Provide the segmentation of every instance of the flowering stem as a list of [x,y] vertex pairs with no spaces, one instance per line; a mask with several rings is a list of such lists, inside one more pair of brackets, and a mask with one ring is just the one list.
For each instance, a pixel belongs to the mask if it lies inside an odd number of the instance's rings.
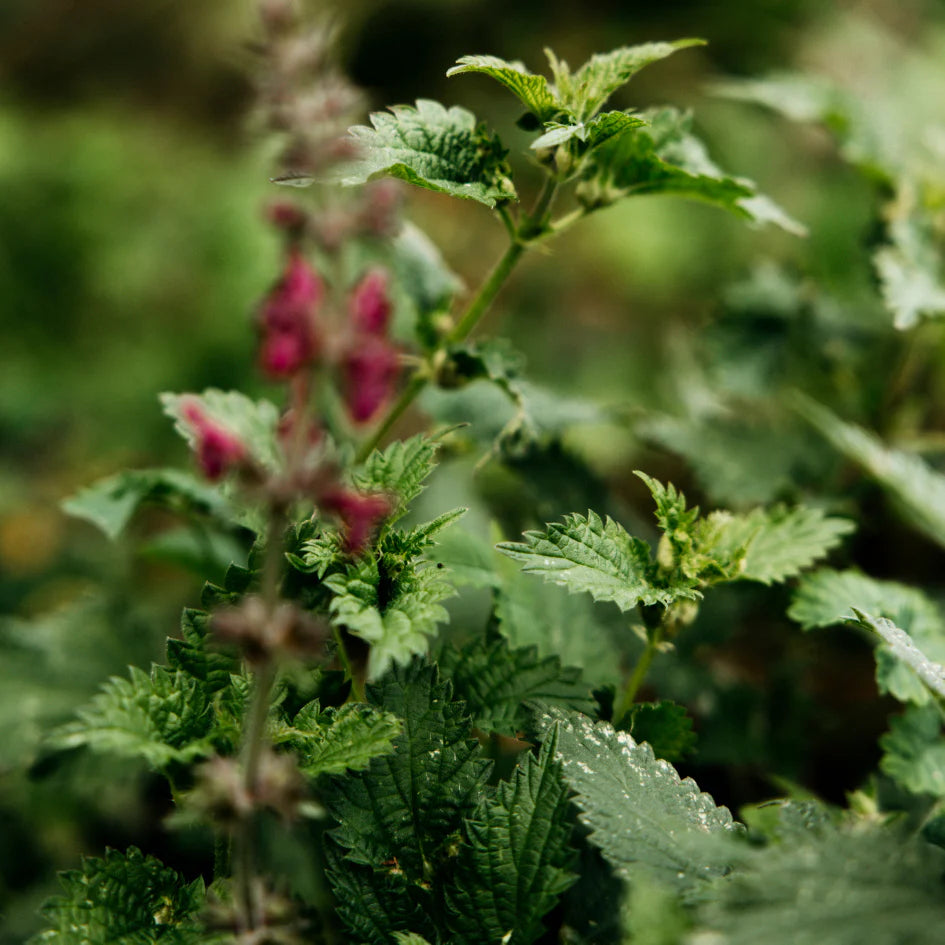
[[[507,210],[500,208],[499,213],[510,235],[510,244],[450,332],[442,339],[430,357],[431,362],[440,351],[466,340],[484,315],[529,245],[545,235],[549,212],[558,187],[557,179],[548,176],[532,210],[516,228]],[[379,444],[401,416],[432,379],[432,375],[425,367],[418,370],[411,378],[401,395],[394,403],[374,433],[361,445],[356,456],[356,462],[363,462]]]

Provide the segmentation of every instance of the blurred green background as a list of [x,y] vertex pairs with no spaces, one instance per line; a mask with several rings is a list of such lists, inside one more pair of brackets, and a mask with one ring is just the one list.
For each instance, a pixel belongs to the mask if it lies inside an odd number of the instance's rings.
[[[181,604],[194,601],[200,582],[163,554],[128,554],[136,536],[116,547],[59,511],[58,501],[97,477],[122,468],[186,464],[185,452],[157,405],[157,392],[209,387],[265,390],[252,368],[251,312],[279,268],[279,243],[262,221],[273,149],[252,123],[255,13],[251,0],[82,0],[2,0],[0,14],[0,606],[16,643],[4,676],[23,680],[22,692],[7,686],[5,705],[17,701],[18,726],[0,757],[0,907],[8,918],[0,942],[20,941],[56,867],[69,866],[81,852],[134,841],[158,853],[167,840],[152,817],[168,800],[140,774],[114,766],[111,792],[101,791],[101,769],[86,792],[61,786],[81,783],[83,761],[41,777],[14,772],[35,758],[35,733],[96,689],[104,661],[113,673],[160,656],[162,639],[174,630]],[[483,328],[508,334],[528,355],[530,378],[628,411],[673,410],[700,391],[681,382],[725,304],[761,283],[770,302],[782,273],[829,294],[844,338],[885,325],[867,252],[878,210],[872,184],[842,161],[827,134],[711,95],[714,79],[796,69],[832,78],[921,114],[945,102],[945,5],[927,0],[854,0],[836,5],[797,0],[637,3],[472,0],[311,5],[340,18],[343,62],[376,107],[424,96],[464,105],[495,124],[514,153],[528,144],[511,99],[481,76],[445,80],[445,69],[465,53],[494,53],[542,69],[544,45],[576,64],[595,51],[648,40],[700,35],[710,43],[647,69],[622,96],[622,106],[668,103],[695,108],[698,129],[723,167],[751,178],[811,229],[805,241],[771,230],[755,231],[713,209],[681,201],[635,199],[587,221],[518,271]],[[749,662],[736,670],[802,719],[799,703],[835,707],[795,774],[836,795],[854,786],[875,761],[869,741],[834,748],[844,725],[863,724],[870,739],[883,728],[883,709],[861,709],[873,697],[869,650],[853,647],[850,687],[838,694],[832,676],[814,677],[803,694]],[[411,191],[407,211],[432,235],[469,286],[474,286],[502,249],[503,231],[481,206]],[[648,514],[633,467],[676,480],[704,499],[684,464],[627,433],[601,438],[577,433],[574,440],[617,497]],[[874,557],[884,577],[909,560],[934,579],[943,563],[941,553],[894,536]],[[760,790],[747,770],[720,782],[723,802],[752,799]],[[830,659],[834,641],[804,640],[787,660]],[[777,731],[774,742],[743,749],[789,755],[797,732]],[[716,727],[704,758],[727,762],[725,732]],[[839,758],[847,765],[833,781],[817,767]],[[160,516],[136,524],[137,536],[162,530]],[[40,706],[32,686],[39,671],[50,697]],[[882,385],[880,375],[856,379],[868,391]],[[943,419],[941,398],[921,408]]]

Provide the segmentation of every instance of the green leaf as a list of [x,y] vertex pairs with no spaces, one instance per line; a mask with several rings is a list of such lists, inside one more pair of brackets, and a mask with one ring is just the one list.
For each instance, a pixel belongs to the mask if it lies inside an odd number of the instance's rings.
[[180,670],[172,673],[162,666],[153,665],[150,675],[135,666],[129,669],[130,679],[113,677],[86,708],[77,711],[77,720],[61,727],[50,735],[49,742],[52,747],[64,749],[86,746],[95,751],[144,760],[152,767],[159,770],[172,763],[187,764],[214,752],[214,744],[211,736],[214,723],[213,705],[205,685]]
[[741,518],[736,527],[751,536],[748,544],[741,577],[765,584],[778,583],[796,575],[824,556],[841,542],[841,538],[855,530],[855,524],[850,520],[827,516],[821,509],[801,507],[790,509],[779,506],[766,510],[758,509]]
[[[877,580],[853,571],[839,571],[821,569],[803,577],[795,593],[787,614],[807,629],[844,623],[854,618],[854,611],[859,610],[887,618],[908,633],[920,649],[936,661],[945,661],[945,622],[937,606],[919,590],[894,582]],[[931,700],[931,696],[907,665],[896,659],[888,647],[882,646],[877,650],[877,681],[881,692],[890,693],[901,701],[925,705]]]
[[435,565],[444,569],[450,582],[455,585],[469,585],[475,587],[495,587],[499,580],[496,571],[496,558],[492,546],[485,540],[461,528],[452,528],[438,539],[435,550],[428,552],[427,557]]
[[464,942],[505,942],[509,945],[529,945],[544,933],[542,919],[577,878],[569,869],[575,859],[568,843],[572,827],[568,815],[568,790],[561,776],[561,765],[554,760],[555,740],[553,734],[543,745],[538,759],[528,752],[510,780],[499,784],[494,798],[484,799],[473,816],[466,821],[467,842],[459,851],[455,887],[450,898],[452,929]]
[[276,405],[266,400],[254,401],[237,391],[226,392],[210,388],[199,394],[188,393],[184,394],[162,393],[160,399],[164,412],[175,421],[175,428],[192,449],[196,444],[196,432],[184,417],[184,407],[188,404],[195,404],[207,418],[220,425],[239,439],[253,458],[267,469],[278,469],[281,463],[281,454],[276,435],[279,417],[279,410]]
[[711,203],[754,223],[773,223],[799,236],[807,232],[772,202],[759,194],[752,181],[727,175],[710,159],[703,143],[690,132],[691,118],[670,107],[644,113],[648,126],[629,130],[611,138],[596,149],[585,163],[577,196],[587,210],[593,210],[628,196],[648,194],[673,194]]
[[588,595],[575,596],[562,587],[536,580],[508,562],[495,597],[495,615],[499,632],[516,648],[535,646],[540,658],[559,657],[563,664],[581,668],[585,679],[597,686],[620,683],[623,679],[622,666],[624,655],[623,644],[627,637],[626,628],[615,621],[616,626],[602,622],[602,612]]
[[698,739],[693,730],[693,722],[684,707],[668,700],[652,703],[635,703],[618,726],[629,732],[637,743],[647,742],[656,757],[672,762],[679,761],[692,751]]
[[556,757],[561,761],[565,780],[576,795],[573,799],[581,811],[581,819],[591,830],[589,838],[622,877],[632,880],[641,874],[678,889],[686,889],[726,872],[731,854],[729,841],[736,827],[728,810],[718,806],[690,779],[682,780],[670,763],[656,758],[648,744],[637,744],[629,734],[615,731],[611,725],[553,710],[545,715],[542,722],[548,731],[558,728]]
[[404,663],[413,655],[426,652],[429,637],[434,634],[440,624],[448,621],[449,615],[440,602],[456,594],[454,588],[440,576],[440,572],[427,561],[397,558],[383,554],[358,560],[343,573],[328,576],[323,582],[333,595],[329,608],[332,622],[370,643],[369,678],[378,678],[393,664]]
[[564,586],[572,593],[589,592],[596,601],[612,601],[623,611],[631,610],[638,604],[668,604],[680,596],[694,596],[689,592],[678,593],[671,589],[656,587],[647,580],[651,563],[649,548],[645,542],[629,535],[623,527],[609,518],[603,520],[590,510],[586,518],[578,514],[567,515],[562,523],[549,524],[545,532],[533,531],[526,532],[522,543],[504,542],[497,545],[498,550],[524,565],[523,570],[538,575],[548,582]]
[[681,49],[706,44],[702,39],[683,39],[671,42],[650,42],[633,46],[621,47],[607,53],[594,55],[574,73],[568,94],[563,97],[565,104],[584,120],[598,112],[610,97],[644,67],[661,60]]
[[860,945],[898,945],[933,942],[945,922],[941,877],[945,860],[941,850],[907,837],[894,828],[858,822],[848,827],[823,827],[803,833],[796,831],[779,842],[757,850],[745,849],[745,867],[715,887],[714,896],[700,911],[701,938],[724,945]]
[[174,469],[154,469],[125,471],[99,480],[63,502],[63,510],[69,514],[86,520],[98,527],[108,538],[115,540],[125,529],[134,515],[143,505],[153,504],[181,513],[209,515],[227,523],[231,521],[232,513],[228,502],[215,487],[200,480],[189,473]]
[[856,624],[879,635],[894,657],[906,664],[915,675],[937,699],[945,699],[945,667],[940,663],[934,661],[918,648],[908,634],[888,619],[881,617],[874,617],[855,608]]
[[889,732],[880,738],[880,746],[884,752],[880,765],[881,770],[907,790],[916,794],[929,794],[939,798],[945,797],[945,739],[942,732],[942,711],[936,706],[911,706],[900,716],[893,719]]
[[398,945],[430,945],[427,939],[415,933],[395,932],[394,938]]
[[373,113],[370,118],[373,127],[357,126],[349,131],[360,156],[345,169],[344,184],[359,184],[385,174],[437,192],[477,201],[493,208],[497,202],[518,198],[509,178],[505,151],[496,137],[489,135],[470,112],[455,106],[448,109],[435,101],[420,99],[415,106],[394,106],[387,112]]
[[628,130],[646,124],[645,120],[636,115],[623,111],[612,111],[597,116],[589,121],[573,123],[551,122],[546,123],[546,132],[533,142],[530,147],[534,150],[557,147],[571,140],[576,140],[585,146],[584,153],[598,146],[611,138]]
[[172,670],[180,670],[201,681],[209,692],[218,692],[230,685],[231,677],[240,671],[239,659],[232,654],[208,649],[208,640],[210,633],[210,615],[203,611],[185,608],[181,620],[181,639],[169,638],[167,642],[167,663]]
[[297,755],[300,769],[312,778],[327,774],[343,774],[347,770],[359,770],[367,767],[372,758],[392,750],[393,740],[401,731],[401,724],[395,716],[367,705],[347,704],[338,708],[321,709],[316,700],[298,711],[291,723],[279,723],[272,734],[273,742],[290,747]]
[[408,439],[395,441],[383,449],[373,451],[360,469],[355,472],[353,478],[355,486],[362,492],[384,492],[396,500],[396,507],[387,520],[388,525],[395,522],[405,514],[410,505],[425,488],[424,482],[436,467],[435,456],[441,444],[442,435],[430,437],[424,434],[418,434]]
[[483,731],[512,736],[523,729],[530,714],[525,707],[524,702],[535,702],[592,714],[597,707],[587,684],[582,684],[580,669],[563,667],[557,657],[539,658],[535,647],[511,649],[504,638],[489,640],[473,640],[461,649],[445,647],[438,660],[441,671],[453,683],[455,698],[463,700],[476,726]]
[[382,680],[368,687],[368,702],[402,720],[402,731],[394,740],[394,752],[373,758],[366,770],[332,781],[324,796],[339,825],[331,834],[344,856],[335,858],[328,875],[341,905],[339,912],[352,931],[372,942],[387,942],[394,931],[418,931],[433,941],[437,933],[430,914],[438,905],[439,885],[433,882],[445,878],[464,817],[469,815],[480,801],[490,765],[479,758],[479,745],[471,736],[471,724],[460,703],[452,702],[449,684],[440,682],[435,668],[415,659],[409,666],[393,668]]
[[908,213],[893,219],[888,228],[890,242],[875,253],[873,259],[879,279],[884,303],[893,314],[895,327],[901,330],[912,328],[924,318],[945,316],[945,240],[936,238],[932,213],[915,207]]
[[511,91],[522,103],[525,107],[543,123],[551,120],[562,110],[544,76],[530,73],[521,62],[510,62],[490,55],[466,55],[457,60],[457,64],[448,70],[447,77],[469,73],[477,73],[489,76]]
[[891,495],[909,522],[940,545],[945,547],[945,476],[935,471],[918,456],[886,447],[875,435],[853,424],[845,423],[821,405],[805,397],[797,396],[795,406],[839,452],[860,466]]
[[60,877],[65,893],[47,901],[41,910],[47,928],[31,940],[31,945],[91,945],[96,942],[111,945],[147,945],[154,942],[163,945],[205,945],[222,941],[221,937],[202,930],[198,922],[204,901],[204,887],[201,879],[187,884],[179,873],[131,846],[125,854],[109,849],[102,858],[85,858],[80,869],[64,872]]

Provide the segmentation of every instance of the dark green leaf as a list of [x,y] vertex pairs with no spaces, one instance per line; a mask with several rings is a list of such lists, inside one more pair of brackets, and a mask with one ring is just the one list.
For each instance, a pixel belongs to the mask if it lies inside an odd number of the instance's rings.
[[655,703],[638,703],[632,706],[623,720],[619,724],[619,728],[629,731],[637,743],[645,742],[652,748],[656,758],[662,758],[670,762],[678,762],[692,751],[697,741],[697,737],[693,731],[693,724],[684,707],[666,699]]

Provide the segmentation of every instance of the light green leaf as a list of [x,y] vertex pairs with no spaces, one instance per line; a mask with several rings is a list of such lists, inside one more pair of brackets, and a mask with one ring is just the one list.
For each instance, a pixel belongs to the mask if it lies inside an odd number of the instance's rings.
[[567,515],[562,523],[549,524],[545,532],[533,531],[526,532],[522,543],[504,542],[497,545],[498,550],[524,564],[523,570],[566,588],[573,593],[589,592],[596,601],[612,601],[623,611],[631,610],[639,604],[669,604],[680,596],[694,597],[693,592],[656,587],[647,580],[651,563],[649,548],[645,542],[629,535],[623,527],[609,518],[602,520],[595,512],[589,512],[586,518],[578,514]]
[[231,521],[232,512],[227,501],[215,487],[184,471],[169,469],[131,470],[106,477],[81,490],[62,504],[63,510],[69,514],[86,520],[97,526],[108,538],[115,540],[125,529],[138,509],[147,504],[159,505],[179,513],[209,515],[227,523]]
[[837,450],[859,465],[891,495],[911,524],[945,548],[945,476],[937,472],[918,456],[887,447],[873,434],[856,425],[844,422],[826,408],[806,397],[798,396],[795,400],[796,407],[825,437]]
[[517,199],[515,189],[509,178],[505,152],[496,138],[485,131],[470,112],[455,106],[448,109],[433,100],[420,99],[415,106],[393,106],[389,112],[373,113],[370,118],[373,127],[357,126],[349,131],[360,156],[346,168],[343,184],[359,184],[385,174],[437,192],[477,201],[493,208],[500,201]]
[[543,725],[550,734],[557,727],[556,758],[562,762],[565,781],[576,794],[573,800],[581,811],[581,819],[591,830],[589,837],[619,874],[628,880],[643,874],[678,889],[686,889],[724,874],[730,862],[731,838],[736,827],[727,808],[717,806],[691,779],[682,780],[670,763],[656,758],[648,745],[636,743],[628,733],[615,731],[608,723],[592,723],[589,719],[552,710],[543,717]]
[[890,945],[932,943],[945,922],[941,877],[945,862],[942,850],[908,837],[894,827],[858,823],[843,828],[825,826],[805,833],[794,831],[779,842],[757,850],[745,849],[744,867],[714,888],[714,896],[700,909],[701,931],[693,940],[729,945]]
[[908,634],[888,619],[881,617],[873,617],[867,613],[854,608],[857,623],[862,627],[879,635],[895,657],[907,665],[915,675],[937,699],[945,699],[945,667],[940,663],[934,661],[918,648]]
[[187,884],[179,873],[131,846],[125,854],[109,849],[102,858],[85,858],[80,869],[64,872],[60,877],[65,894],[46,901],[42,912],[47,928],[31,940],[30,945],[148,945],[209,945],[222,941],[224,936],[204,931],[199,922],[205,896],[202,879]]
[[892,719],[890,731],[880,739],[880,746],[884,752],[880,765],[881,770],[907,790],[916,794],[929,794],[938,798],[945,797],[945,739],[942,732],[942,712],[937,706],[911,706],[900,716]]
[[827,516],[821,509],[801,507],[790,509],[775,507],[767,510],[758,509],[740,518],[734,527],[750,535],[741,577],[765,584],[778,583],[796,575],[824,556],[841,542],[842,538],[855,530],[855,524],[850,520]]
[[504,638],[489,641],[480,639],[472,641],[461,649],[448,646],[440,653],[438,661],[441,671],[452,682],[455,697],[464,701],[476,727],[484,731],[513,736],[522,730],[528,718],[525,702],[541,703],[588,713],[595,712],[596,706],[588,684],[582,683],[580,669],[564,667],[556,656],[540,659],[534,647],[511,649]]
[[393,740],[401,731],[400,721],[391,714],[367,705],[349,704],[336,708],[321,709],[317,701],[305,705],[295,716],[291,723],[283,722],[277,724],[272,734],[274,743],[288,746],[297,754],[300,769],[312,778],[328,774],[343,774],[348,770],[359,770],[367,767],[372,758],[392,750]]
[[593,152],[585,164],[577,196],[587,210],[598,209],[626,196],[648,194],[673,194],[709,202],[757,224],[772,222],[797,235],[803,235],[805,230],[767,200],[760,200],[753,182],[725,174],[709,157],[704,144],[689,131],[691,118],[669,107],[644,113],[648,126],[631,129],[608,140]]
[[489,55],[468,55],[460,58],[455,65],[446,72],[448,77],[469,73],[477,73],[489,76],[511,91],[522,103],[525,107],[543,123],[551,120],[562,110],[544,76],[530,73],[521,62],[511,62]]
[[[908,633],[921,650],[937,661],[945,660],[945,622],[937,606],[919,590],[894,582],[877,580],[854,571],[841,572],[828,569],[821,569],[803,577],[795,593],[787,614],[807,629],[835,625],[853,619],[854,611],[859,610],[885,617]],[[881,692],[890,693],[901,701],[925,705],[931,700],[931,696],[907,665],[898,660],[887,647],[881,645],[877,651],[877,681]]]
[[612,111],[597,116],[587,122],[567,123],[550,122],[546,124],[546,132],[533,142],[530,147],[535,150],[556,147],[574,139],[586,145],[585,152],[594,148],[611,138],[628,130],[646,124],[645,120],[636,115],[622,111]]
[[633,46],[621,47],[607,53],[595,54],[574,73],[568,95],[564,96],[564,103],[582,119],[586,119],[597,113],[610,97],[644,67],[661,60],[681,49],[706,44],[702,39],[683,39],[671,42],[650,42]]
[[95,751],[143,760],[158,771],[172,763],[187,764],[213,753],[214,710],[208,691],[201,683],[180,670],[173,672],[154,664],[150,674],[134,666],[129,669],[130,679],[113,677],[86,708],[77,711],[77,720],[60,727],[50,735],[48,742],[53,748],[66,749],[86,746]]
[[452,913],[448,923],[462,942],[500,942],[509,945],[529,945],[545,932],[541,919],[555,906],[560,896],[578,877],[569,870],[574,858],[568,844],[572,827],[568,815],[568,790],[561,776],[561,765],[554,759],[555,739],[553,734],[543,745],[538,760],[528,751],[510,780],[499,784],[494,798],[485,798],[466,824],[467,843],[460,849],[454,885],[448,900]]
[[188,403],[196,405],[207,418],[220,425],[239,439],[253,458],[267,469],[278,469],[282,461],[276,433],[279,419],[279,410],[276,405],[266,400],[254,401],[237,391],[226,392],[210,388],[200,394],[188,393],[184,394],[162,393],[160,399],[164,412],[175,421],[175,428],[192,449],[196,446],[196,430],[184,418],[184,408]]
[[873,259],[879,279],[884,303],[893,314],[895,327],[903,331],[913,327],[926,317],[945,317],[945,235],[936,242],[932,213],[915,208],[907,214],[891,220],[888,230],[890,242],[875,253]]

